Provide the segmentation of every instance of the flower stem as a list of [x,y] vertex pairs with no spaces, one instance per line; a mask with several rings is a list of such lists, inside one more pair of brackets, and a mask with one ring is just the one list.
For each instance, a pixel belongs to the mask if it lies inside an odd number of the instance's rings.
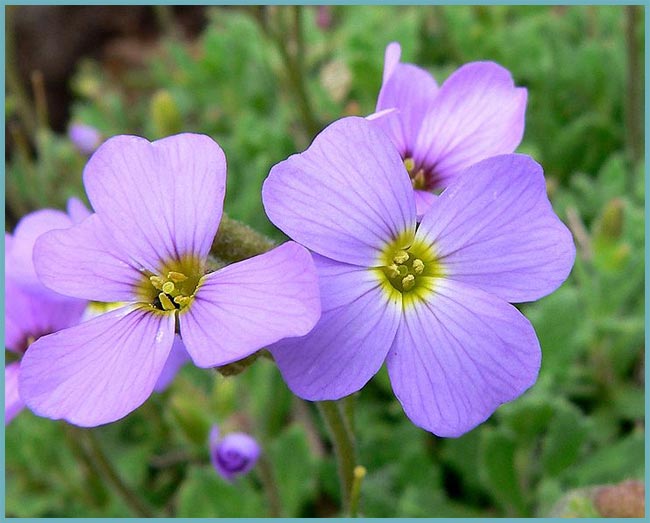
[[626,24],[626,37],[627,65],[625,122],[629,157],[635,167],[643,156],[643,130],[642,126],[643,110],[643,87],[644,79],[642,65],[642,46],[639,36],[640,21],[643,20],[643,12],[640,6],[634,5],[625,6]]
[[367,472],[366,468],[359,465],[354,468],[353,473],[353,481],[351,493],[350,512],[350,517],[357,517],[358,506],[360,497],[361,484]]
[[103,451],[97,438],[92,430],[83,430],[75,428],[74,431],[81,440],[85,442],[97,472],[102,477],[104,481],[111,485],[129,507],[137,516],[150,518],[155,517],[155,513],[123,480],[116,471]]
[[331,436],[337,458],[343,510],[344,515],[351,514],[352,504],[352,494],[354,482],[354,471],[356,463],[354,437],[346,420],[341,404],[338,402],[324,401],[317,403],[319,411],[325,422]]
[[258,470],[264,491],[269,502],[269,517],[276,518],[282,517],[282,509],[280,496],[274,476],[273,469],[270,461],[266,454],[262,453],[258,462]]

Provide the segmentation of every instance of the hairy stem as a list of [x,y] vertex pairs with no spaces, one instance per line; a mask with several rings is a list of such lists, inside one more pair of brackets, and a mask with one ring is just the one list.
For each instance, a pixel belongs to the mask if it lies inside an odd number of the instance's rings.
[[211,252],[221,260],[225,262],[231,263],[239,261],[264,253],[276,246],[275,242],[243,223],[229,217],[224,213],[216,236],[211,248]]
[[269,503],[269,517],[278,518],[282,517],[282,510],[280,494],[275,479],[272,466],[270,461],[266,454],[262,453],[258,462],[258,470],[260,478],[262,482],[263,488]]
[[332,439],[337,459],[343,511],[345,515],[351,514],[352,502],[352,493],[354,482],[354,471],[356,464],[354,437],[347,422],[340,402],[324,401],[317,403],[320,413],[324,420]]

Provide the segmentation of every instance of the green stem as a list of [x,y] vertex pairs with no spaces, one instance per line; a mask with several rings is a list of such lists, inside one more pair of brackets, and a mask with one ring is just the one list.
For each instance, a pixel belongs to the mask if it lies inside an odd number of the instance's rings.
[[271,463],[266,454],[262,453],[257,464],[259,475],[266,495],[269,502],[269,517],[278,518],[282,517],[282,510],[280,494],[275,479]]
[[[270,25],[263,14],[257,16],[263,31],[275,42],[282,58],[290,87],[296,100],[298,109],[300,113],[304,130],[309,141],[320,131],[321,127],[316,117],[309,97],[305,80],[306,76],[304,72],[304,50],[302,12],[302,6],[293,6],[292,27],[290,33],[282,25],[278,30]],[[293,40],[293,53],[289,48],[286,40],[288,32]],[[285,13],[286,9],[280,9],[277,14],[278,20]]]
[[628,149],[631,161],[636,168],[643,155],[643,131],[642,127],[643,109],[643,86],[644,78],[642,72],[642,47],[639,40],[638,24],[643,18],[643,12],[640,6],[631,5],[625,6],[626,24],[627,75],[626,84],[627,95],[625,98],[627,102],[625,119]]
[[319,411],[325,422],[331,436],[337,458],[343,510],[344,515],[351,514],[352,502],[352,495],[354,480],[354,471],[356,464],[354,437],[350,430],[339,402],[324,401],[317,403]]
[[104,481],[110,484],[134,513],[140,517],[155,517],[155,513],[123,480],[116,471],[103,451],[97,438],[92,430],[85,430],[75,429],[76,435],[87,443],[88,450],[97,471]]
[[358,507],[360,497],[361,487],[362,482],[367,472],[364,466],[356,466],[353,471],[353,482],[351,492],[350,513],[350,517],[357,517]]

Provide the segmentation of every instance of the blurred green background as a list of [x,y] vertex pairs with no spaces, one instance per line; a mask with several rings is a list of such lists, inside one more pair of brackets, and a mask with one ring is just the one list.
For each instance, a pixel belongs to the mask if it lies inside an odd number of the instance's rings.
[[[381,82],[384,48],[391,40],[402,43],[402,59],[429,69],[440,83],[457,67],[471,60],[494,60],[505,66],[529,93],[525,137],[518,151],[531,155],[544,166],[553,207],[574,234],[579,255],[571,277],[558,291],[540,301],[520,307],[536,328],[544,352],[539,382],[521,398],[499,409],[487,422],[459,439],[440,439],[413,426],[403,414],[383,370],[349,402],[354,411],[359,461],[369,471],[361,487],[360,514],[370,517],[425,517],[576,516],[621,515],[597,486],[644,478],[644,305],[643,8],[618,6],[380,6],[207,8],[200,28],[188,32],[168,5],[153,10],[156,34],[145,39],[125,38],[98,59],[77,60],[67,84],[73,95],[68,120],[93,125],[105,136],[134,133],[152,139],[183,131],[206,133],[219,142],[229,159],[226,213],[278,241],[283,238],[264,215],[259,190],[272,165],[305,148],[318,130],[343,115],[372,113]],[[338,516],[340,501],[333,449],[314,405],[292,397],[271,362],[262,358],[240,375],[229,378],[186,365],[170,388],[118,423],[85,431],[24,412],[6,428],[6,514],[17,517],[122,517],[147,514],[188,517]],[[86,158],[73,147],[61,126],[51,125],[43,85],[37,73],[23,83],[15,59],[20,32],[10,30],[13,12],[8,11],[6,201],[7,230],[25,213],[41,207],[63,207],[68,196],[85,197],[80,177]],[[261,440],[267,461],[232,486],[217,476],[209,463],[206,441],[210,424],[218,423],[224,432],[243,429]],[[120,477],[123,491],[105,477],[107,464]],[[138,513],[129,495],[146,507]]]

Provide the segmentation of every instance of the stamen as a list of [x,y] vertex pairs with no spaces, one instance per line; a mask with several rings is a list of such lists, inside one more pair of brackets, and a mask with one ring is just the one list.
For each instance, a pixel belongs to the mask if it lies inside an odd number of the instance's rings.
[[167,278],[173,282],[175,283],[179,283],[183,282],[187,280],[187,276],[184,274],[179,272],[173,271],[172,271],[168,273]]
[[388,276],[391,278],[396,278],[400,275],[398,266],[394,264],[392,264],[386,268],[387,270]]
[[150,281],[154,288],[158,290],[162,290],[163,288],[164,281],[162,278],[158,276],[153,275],[149,277]]
[[413,262],[412,267],[415,274],[420,274],[423,272],[424,268],[424,263],[419,259],[415,259]]
[[179,295],[179,296],[174,297],[173,301],[182,307],[188,305],[191,300],[191,298],[186,296]]
[[414,169],[415,164],[414,159],[409,157],[404,160],[404,165],[406,169],[409,173]]
[[426,179],[424,171],[421,168],[412,178],[411,180],[413,188],[421,190],[425,188],[426,184]]
[[174,283],[170,281],[166,281],[162,286],[162,291],[167,294],[171,294],[175,289]]
[[415,277],[411,274],[406,275],[402,280],[402,286],[404,290],[408,290],[412,288],[413,287],[415,282]]
[[164,310],[168,311],[172,311],[176,309],[176,308],[172,302],[166,294],[161,292],[160,294],[159,292],[158,298]]
[[400,250],[394,255],[393,259],[394,263],[399,264],[404,264],[409,259],[409,255],[406,251],[402,250]]

